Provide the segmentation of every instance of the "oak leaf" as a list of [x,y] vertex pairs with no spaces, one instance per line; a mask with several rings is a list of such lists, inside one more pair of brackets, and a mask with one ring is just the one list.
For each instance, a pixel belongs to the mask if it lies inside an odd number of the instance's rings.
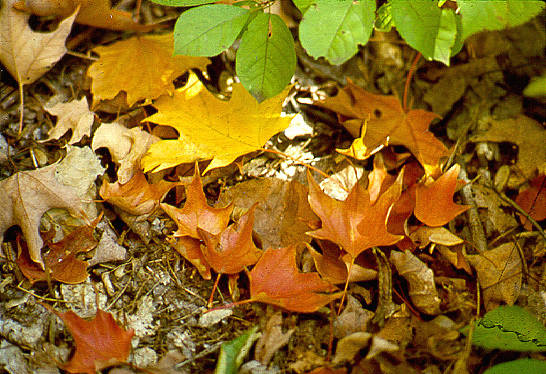
[[418,109],[405,112],[399,100],[395,97],[372,94],[349,81],[346,87],[335,96],[315,104],[334,111],[338,114],[341,122],[353,136],[358,137],[362,134],[362,146],[366,149],[358,149],[354,152],[371,155],[375,149],[387,143],[393,145],[402,145],[409,149],[410,151],[424,167],[427,175],[435,175],[439,170],[441,158],[448,155],[446,147],[428,129],[430,122],[438,116],[434,113]]
[[321,220],[322,228],[307,233],[314,238],[329,240],[339,245],[355,259],[362,251],[375,246],[391,245],[402,239],[402,236],[389,233],[386,227],[388,217],[392,206],[400,196],[401,190],[402,172],[396,182],[371,204],[369,192],[358,183],[353,187],[345,201],[335,200],[324,194],[315,180],[308,173],[309,189],[309,200],[311,207]]
[[[546,217],[546,189],[545,182],[546,178],[545,175],[541,175],[530,181],[530,187],[520,192],[516,198],[515,201],[524,211],[528,213],[530,217],[538,221],[544,220]],[[524,216],[518,213],[521,222],[527,230],[532,230],[532,223]]]
[[55,176],[58,163],[46,167],[30,171],[19,172],[12,176],[0,181],[0,207],[0,239],[2,239],[6,230],[14,225],[19,225],[27,242],[30,257],[33,261],[38,263],[43,267],[41,252],[43,242],[39,232],[40,219],[47,210],[54,208],[66,208],[72,215],[83,217],[85,216],[83,205],[74,188],[65,185],[59,182]]
[[22,85],[34,82],[55,65],[66,52],[65,41],[69,34],[76,14],[68,13],[69,17],[60,22],[58,27],[54,32],[45,33],[33,31],[28,23],[30,16],[23,13],[13,8],[15,0],[5,0],[0,9],[0,61],[17,81]]
[[189,236],[196,239],[201,239],[197,229],[199,228],[208,232],[214,235],[221,233],[228,225],[233,208],[233,203],[223,208],[214,208],[209,206],[203,191],[203,187],[198,168],[196,167],[192,182],[186,188],[186,201],[183,208],[181,209],[168,204],[162,203],[161,208],[178,224],[178,229],[174,234],[175,237]]
[[142,161],[145,172],[150,171],[157,171],[185,163],[201,160],[213,159],[203,173],[212,169],[228,165],[238,157],[261,148],[272,136],[288,127],[291,117],[281,117],[282,103],[286,96],[287,90],[277,96],[259,103],[251,96],[241,84],[234,84],[230,101],[222,101],[205,89],[204,85],[191,74],[188,83],[180,89],[176,90],[172,97],[162,96],[153,104],[159,111],[145,120],[173,127],[179,132],[180,136],[178,140],[163,140],[152,146]]
[[447,171],[436,180],[428,185],[417,185],[416,192],[416,200],[414,212],[415,216],[422,222],[432,227],[443,226],[460,214],[469,209],[469,206],[458,205],[453,202],[453,198],[457,185],[457,179],[460,169],[459,165],[455,164]]
[[320,278],[318,273],[302,273],[298,270],[295,257],[296,251],[296,246],[289,246],[278,249],[267,249],[251,271],[249,272],[251,300],[275,305],[291,311],[306,313],[314,312],[331,301],[341,296],[341,292],[333,292],[337,289]]
[[81,318],[72,311],[62,313],[52,310],[49,306],[47,308],[61,318],[72,335],[76,346],[75,351],[70,361],[60,367],[71,373],[79,373],[94,374],[98,371],[104,368],[121,363],[126,362],[131,349],[131,340],[134,334],[133,329],[127,330],[117,325],[111,314],[98,309],[96,315],[92,320],[88,321]]
[[58,117],[55,127],[49,131],[46,141],[53,139],[58,139],[71,129],[73,134],[67,144],[73,144],[79,142],[86,134],[89,138],[94,120],[94,115],[89,109],[87,99],[85,96],[80,100],[75,100],[65,103],[58,103],[50,107],[46,106],[44,109],[49,113]]
[[209,59],[201,57],[173,56],[173,33],[158,35],[135,36],[106,46],[100,46],[92,49],[101,57],[89,67],[87,75],[92,78],[91,90],[95,103],[101,100],[112,99],[122,90],[127,94],[127,102],[130,107],[139,100],[152,100],[166,94],[172,95],[175,90],[173,82],[176,78],[192,68],[204,69],[210,63]]

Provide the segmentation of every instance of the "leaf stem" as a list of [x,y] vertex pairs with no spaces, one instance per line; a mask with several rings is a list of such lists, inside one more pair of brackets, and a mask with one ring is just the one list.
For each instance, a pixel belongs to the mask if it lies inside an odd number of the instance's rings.
[[408,109],[407,104],[407,98],[410,84],[418,62],[421,56],[421,52],[418,52],[413,61],[407,76],[404,89],[403,102],[403,109],[406,113]]

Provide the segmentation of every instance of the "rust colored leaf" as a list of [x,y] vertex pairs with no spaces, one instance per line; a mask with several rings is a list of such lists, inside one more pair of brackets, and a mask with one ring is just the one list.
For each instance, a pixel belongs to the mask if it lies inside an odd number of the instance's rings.
[[186,188],[187,199],[182,210],[166,203],[160,204],[161,208],[177,223],[178,229],[174,234],[175,237],[189,236],[196,239],[201,239],[197,231],[197,227],[213,235],[220,234],[228,225],[233,208],[232,203],[224,208],[214,208],[209,206],[205,197],[199,171],[196,166],[192,182]]
[[418,185],[416,191],[416,204],[414,212],[415,216],[422,222],[432,227],[443,226],[460,214],[466,211],[470,207],[454,204],[453,198],[457,185],[457,178],[459,174],[460,166],[455,164],[446,172],[435,181],[427,186],[423,185]]
[[337,289],[321,279],[317,273],[302,273],[298,270],[295,259],[296,249],[295,245],[278,249],[267,249],[254,267],[249,273],[251,300],[276,305],[287,310],[304,313],[311,313],[335,299],[341,296],[341,292],[331,293]]
[[149,214],[156,210],[159,206],[160,202],[165,196],[171,188],[182,184],[178,182],[170,182],[162,180],[157,183],[150,184],[142,172],[138,171],[127,183],[123,184],[119,182],[111,183],[104,181],[99,192],[102,198],[106,201],[128,213],[136,216]]
[[363,123],[367,120],[364,137],[362,139],[362,146],[371,151],[386,143],[388,136],[388,144],[406,146],[424,167],[428,175],[434,175],[439,171],[440,159],[448,154],[446,147],[428,129],[430,122],[438,116],[434,113],[418,109],[405,112],[399,100],[393,96],[376,95],[368,92],[349,81],[346,87],[338,92],[337,96],[325,100],[316,104],[338,113],[340,121],[354,137],[359,137]]
[[386,224],[391,206],[399,198],[401,190],[401,178],[379,197],[372,206],[369,193],[357,182],[345,201],[339,201],[331,198],[324,194],[315,180],[308,173],[309,189],[309,202],[315,213],[321,218],[322,228],[308,233],[312,237],[329,240],[339,245],[355,259],[362,251],[375,246],[392,245],[401,239],[401,236],[389,233],[386,228]]
[[255,245],[252,238],[252,229],[254,221],[254,211],[257,205],[255,205],[236,222],[219,234],[212,234],[198,227],[197,230],[201,238],[205,244],[202,248],[203,254],[206,260],[217,273],[236,274],[243,270],[247,266],[254,265],[260,257],[262,253]]
[[[520,192],[516,198],[515,201],[522,209],[530,215],[530,217],[538,221],[544,220],[546,217],[546,194],[545,175],[541,175],[530,181],[530,187]],[[527,218],[520,214],[518,214],[521,222],[527,230],[531,230],[532,226],[531,222],[527,220]]]
[[61,318],[74,338],[76,348],[72,358],[66,364],[62,365],[62,369],[72,373],[79,373],[94,374],[99,370],[120,363],[126,362],[131,349],[131,340],[134,334],[132,329],[126,330],[117,325],[111,314],[98,309],[95,317],[89,321],[84,320],[71,311],[63,313],[57,312],[48,308],[60,318]]
[[167,239],[171,246],[181,255],[186,259],[193,265],[194,265],[200,274],[204,279],[210,280],[211,278],[210,265],[205,258],[203,253],[201,249],[201,241],[197,239],[192,238],[188,236],[182,237],[176,237]]

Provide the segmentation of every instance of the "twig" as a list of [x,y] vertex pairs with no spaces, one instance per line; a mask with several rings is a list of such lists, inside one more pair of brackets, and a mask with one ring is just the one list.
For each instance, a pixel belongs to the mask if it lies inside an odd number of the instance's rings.
[[183,361],[175,365],[174,367],[178,369],[186,365],[195,361],[196,360],[206,356],[218,350],[223,343],[224,342],[218,342],[213,345],[207,349],[204,350],[198,354],[191,358]]
[[546,235],[544,231],[538,222],[534,219],[524,210],[514,201],[507,196],[503,193],[495,190],[491,188],[491,190],[495,191],[501,198],[503,200],[513,207],[515,209],[527,219],[532,225],[536,227],[541,236],[545,239],[546,239]]
[[378,267],[379,302],[372,322],[380,326],[382,326],[387,318],[388,318],[396,311],[396,307],[392,301],[392,272],[387,258],[383,252],[377,247],[373,247],[373,251]]

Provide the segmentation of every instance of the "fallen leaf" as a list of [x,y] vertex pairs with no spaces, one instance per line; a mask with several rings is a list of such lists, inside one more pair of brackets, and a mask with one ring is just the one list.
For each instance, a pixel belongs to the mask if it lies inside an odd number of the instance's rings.
[[[546,196],[545,175],[541,175],[530,181],[530,187],[520,192],[514,201],[537,222],[546,219]],[[533,226],[527,218],[518,213],[521,222],[527,230],[531,230]]]
[[96,315],[92,320],[88,321],[81,318],[73,312],[69,311],[62,313],[55,311],[49,307],[47,308],[61,318],[73,337],[76,348],[71,360],[65,364],[61,365],[61,368],[71,373],[79,373],[94,374],[99,370],[117,364],[126,362],[131,349],[131,340],[134,334],[132,329],[126,331],[116,323],[111,314],[98,309]]
[[514,243],[505,243],[495,248],[476,255],[469,255],[465,257],[471,265],[476,271],[480,286],[482,291],[485,307],[487,311],[491,310],[503,303],[513,306],[519,295],[522,282],[522,267],[521,260],[516,247]]
[[282,105],[288,89],[275,97],[259,103],[247,92],[241,84],[234,84],[231,99],[227,101],[220,100],[207,90],[195,76],[191,75],[187,85],[175,91],[172,97],[162,96],[154,104],[158,112],[145,120],[159,124],[170,126],[176,129],[181,136],[177,140],[163,140],[152,146],[143,160],[144,171],[157,171],[185,163],[209,159],[213,159],[203,173],[212,169],[228,165],[238,157],[261,148],[272,136],[288,127],[291,116],[281,117]]
[[158,35],[135,36],[106,46],[100,46],[93,49],[100,57],[89,68],[87,74],[92,79],[91,90],[95,104],[100,100],[113,99],[121,90],[127,94],[127,104],[131,106],[138,101],[155,99],[163,95],[172,95],[175,90],[173,81],[191,68],[205,69],[210,62],[209,58],[184,56],[173,56],[173,33]]
[[460,169],[459,165],[455,164],[447,171],[435,181],[428,185],[417,185],[416,194],[416,200],[414,212],[415,216],[422,222],[432,227],[443,226],[460,214],[469,209],[469,206],[458,205],[453,202],[453,198],[457,185],[457,179]]
[[452,246],[464,243],[464,240],[460,238],[450,232],[450,231],[443,227],[434,227],[420,226],[416,231],[412,232],[409,236],[411,240],[419,246],[419,248],[425,248],[429,243],[440,244],[446,246]]
[[102,147],[106,147],[110,152],[113,161],[120,165],[117,172],[118,178],[118,182],[123,184],[128,182],[140,169],[140,160],[152,144],[160,139],[136,127],[129,129],[115,122],[111,123],[104,123],[98,128],[93,137],[92,148],[94,151]]
[[343,338],[357,332],[362,332],[367,330],[368,323],[372,320],[374,313],[363,308],[360,302],[354,297],[350,295],[347,295],[347,304],[340,315],[336,317],[333,323],[334,335],[337,338]]
[[199,228],[213,235],[220,234],[228,225],[233,208],[232,204],[222,208],[214,208],[209,206],[203,191],[203,187],[198,168],[196,167],[192,182],[186,188],[186,201],[182,209],[164,203],[160,204],[161,208],[177,223],[178,229],[174,234],[175,237],[189,236],[196,239],[201,239],[197,229]]
[[509,212],[506,208],[510,206],[508,203],[503,200],[496,191],[478,183],[473,183],[472,190],[475,203],[478,208],[485,208],[479,210],[481,219],[479,220],[482,222],[487,234],[503,233],[507,232],[518,225],[516,219]]
[[4,191],[0,196],[0,239],[2,239],[6,230],[14,225],[19,225],[25,237],[29,249],[30,259],[44,267],[41,252],[43,244],[39,231],[41,217],[48,210],[54,208],[66,208],[72,215],[83,217],[85,216],[83,205],[74,188],[64,185],[57,180],[55,175],[58,164],[54,164],[46,167],[34,170],[19,172],[5,179],[0,181],[0,191]]
[[102,185],[99,192],[101,197],[107,202],[123,210],[128,213],[136,216],[147,215],[152,213],[158,208],[161,201],[172,188],[182,184],[179,182],[169,182],[161,179],[158,183],[148,183],[144,174],[139,170],[127,183],[122,184],[118,181],[114,183],[109,183],[105,180]]
[[307,374],[346,374],[348,369],[344,368],[334,369],[329,367],[320,367],[306,373]]
[[28,23],[30,16],[12,8],[16,0],[5,0],[0,9],[0,61],[11,74],[21,85],[33,83],[56,64],[66,52],[65,41],[69,34],[76,15],[73,11],[66,15],[73,14],[60,22],[56,30],[48,33],[36,32],[32,30]]
[[301,273],[296,266],[296,246],[290,246],[279,249],[267,249],[249,273],[251,300],[275,305],[291,311],[306,313],[314,312],[331,301],[341,296],[341,292],[331,293],[337,289],[321,279],[317,273]]
[[252,229],[254,221],[254,212],[256,204],[249,211],[240,218],[238,222],[234,223],[218,234],[214,234],[202,229],[198,226],[196,228],[199,235],[205,244],[201,249],[206,260],[217,273],[226,274],[236,274],[242,271],[245,267],[256,264],[262,253],[255,245],[252,238]]
[[518,155],[516,163],[513,167],[516,175],[519,175],[522,181],[535,177],[535,172],[538,167],[539,173],[544,173],[546,169],[546,147],[543,146],[546,142],[546,132],[541,124],[526,116],[521,115],[517,117],[503,120],[490,120],[491,127],[484,133],[470,138],[471,142],[480,142],[484,141],[495,142],[509,142],[518,145]]
[[89,109],[87,99],[85,96],[80,100],[75,100],[65,103],[58,103],[53,106],[43,108],[50,114],[58,117],[55,127],[50,130],[48,134],[48,138],[42,141],[48,141],[54,139],[58,139],[71,129],[73,134],[67,144],[72,144],[79,142],[86,134],[89,138],[94,120],[94,114]]
[[413,304],[419,311],[431,315],[435,315],[440,313],[440,300],[435,284],[433,271],[424,263],[418,258],[408,251],[403,252],[393,251],[391,253],[390,260],[394,265],[401,276],[405,278],[408,283],[409,289],[408,293]]
[[210,280],[211,278],[210,265],[205,258],[201,248],[201,241],[188,236],[180,237],[167,238],[167,240],[173,248],[193,265],[194,265],[203,279]]
[[364,348],[369,346],[370,340],[372,338],[372,334],[367,332],[359,331],[345,337],[341,339],[337,342],[336,351],[332,363],[335,365],[345,362],[352,362],[357,354]]
[[64,17],[74,12],[79,5],[80,10],[76,19],[77,23],[106,29],[115,30],[148,31],[160,25],[142,25],[134,21],[131,13],[115,9],[113,9],[110,0],[67,0],[63,1],[57,0],[25,0],[23,1],[17,1],[16,7],[21,10],[40,16],[59,16]]
[[255,349],[255,359],[264,365],[268,365],[276,352],[285,345],[287,344],[295,329],[290,329],[284,333],[282,330],[282,313],[278,311],[269,318],[262,335],[257,341]]
[[[362,147],[366,147],[366,154],[387,143],[391,145],[403,145],[412,153],[423,166],[428,175],[435,175],[439,170],[441,158],[448,155],[447,149],[428,129],[430,122],[439,116],[433,113],[418,109],[405,112],[402,107],[400,101],[394,96],[375,95],[348,81],[347,85],[343,90],[339,90],[336,96],[314,104],[334,111],[338,114],[341,122],[354,137],[360,137],[361,131],[364,135]],[[366,122],[365,129],[361,126]]]
[[400,240],[402,236],[390,234],[386,229],[386,225],[390,208],[400,195],[401,189],[401,178],[379,197],[373,206],[370,202],[369,193],[358,183],[353,187],[346,200],[340,201],[330,198],[323,193],[314,179],[308,173],[309,189],[309,203],[316,214],[320,217],[323,226],[319,229],[307,233],[314,238],[329,240],[339,245],[355,259],[362,251],[375,246],[391,245]]

